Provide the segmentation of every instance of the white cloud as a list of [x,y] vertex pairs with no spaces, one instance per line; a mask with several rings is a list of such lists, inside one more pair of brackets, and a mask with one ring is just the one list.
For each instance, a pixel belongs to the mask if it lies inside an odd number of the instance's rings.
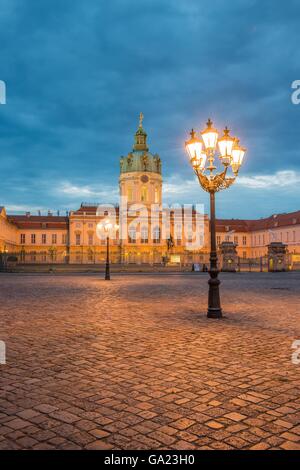
[[282,170],[284,171],[279,171],[273,174],[265,175],[242,176],[238,176],[236,183],[241,186],[246,187],[250,189],[274,189],[277,187],[286,188],[290,188],[295,186],[293,185],[300,185],[300,172],[295,171],[291,170]]
[[[239,175],[236,180],[235,185],[249,189],[275,189],[279,187],[288,189],[291,188],[295,189],[295,185],[300,187],[300,172],[289,170],[282,170],[273,174],[261,175],[251,175],[247,176]],[[194,192],[199,191],[199,184],[196,177],[189,179],[184,179],[179,175],[173,175],[164,179],[163,194],[169,199],[176,195],[188,195],[192,196]]]
[[103,199],[101,198],[109,199],[113,198],[114,199],[118,198],[119,193],[118,186],[106,185],[100,184],[99,186],[95,187],[87,185],[82,185],[82,186],[74,184],[70,182],[65,181],[60,184],[56,190],[58,192],[71,198],[98,198]]

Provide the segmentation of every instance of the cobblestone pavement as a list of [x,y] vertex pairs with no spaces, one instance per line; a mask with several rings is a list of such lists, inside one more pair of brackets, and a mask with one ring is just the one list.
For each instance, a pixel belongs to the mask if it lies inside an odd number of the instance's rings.
[[7,343],[7,364],[0,367],[0,449],[285,449],[300,449],[300,365],[292,365],[292,342],[300,337],[300,313],[299,309],[300,273],[273,274],[263,273],[223,274],[221,289],[225,320],[207,319],[205,315],[207,296],[207,274],[170,275],[114,275],[111,282],[103,281],[99,275],[0,275],[0,339]]

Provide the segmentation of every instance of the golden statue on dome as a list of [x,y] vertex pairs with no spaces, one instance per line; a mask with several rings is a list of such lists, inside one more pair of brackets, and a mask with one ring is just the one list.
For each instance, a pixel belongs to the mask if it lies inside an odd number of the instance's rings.
[[139,118],[139,128],[142,128],[142,125],[144,117],[143,113],[141,111]]

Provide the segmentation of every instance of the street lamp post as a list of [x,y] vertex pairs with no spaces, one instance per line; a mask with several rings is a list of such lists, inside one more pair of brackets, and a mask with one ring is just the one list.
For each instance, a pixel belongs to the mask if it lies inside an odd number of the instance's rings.
[[109,251],[109,235],[107,235],[106,239],[107,243],[106,258],[105,278],[105,280],[110,280],[110,268]]
[[[232,185],[237,177],[246,149],[239,145],[239,140],[230,136],[228,127],[224,128],[224,135],[218,139],[218,131],[214,129],[212,121],[209,119],[205,130],[201,132],[202,141],[197,137],[194,130],[190,132],[191,137],[185,144],[187,152],[190,158],[190,162],[202,188],[210,194],[210,240],[211,244],[210,255],[210,267],[209,271],[210,277],[209,282],[208,305],[207,318],[222,318],[222,312],[219,289],[220,281],[218,277],[219,272],[218,267],[216,240],[215,197],[215,193]],[[216,172],[215,159],[217,144],[220,152],[219,158],[223,167],[220,172]],[[232,176],[226,175],[231,166]]]

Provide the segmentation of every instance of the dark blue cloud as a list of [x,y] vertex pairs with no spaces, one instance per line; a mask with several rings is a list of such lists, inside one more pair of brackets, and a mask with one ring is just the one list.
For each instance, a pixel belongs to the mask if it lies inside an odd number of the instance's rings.
[[[202,128],[210,115],[221,129],[226,123],[248,148],[243,175],[271,175],[283,170],[299,171],[299,139],[300,107],[291,103],[291,82],[300,78],[299,65],[300,61],[298,20],[300,12],[298,0],[283,2],[264,2],[251,0],[226,2],[220,0],[179,2],[170,0],[112,1],[48,0],[40,1],[2,0],[0,8],[1,78],[7,85],[7,104],[0,107],[0,142],[2,177],[0,204],[13,206],[74,208],[82,198],[79,190],[78,197],[61,191],[61,187],[91,187],[91,195],[103,193],[101,188],[117,186],[119,156],[130,151],[139,113],[143,111],[151,149],[161,154],[165,178],[176,173],[188,180],[192,175],[182,147],[190,127]],[[283,187],[267,190],[269,199],[281,192],[279,210],[296,210],[296,199]],[[246,196],[238,207],[221,205],[222,215],[247,216],[249,206]],[[252,204],[261,199],[258,193],[250,189]],[[237,187],[231,195],[243,190]],[[229,192],[224,198],[230,200]],[[268,208],[274,205],[266,202]]]

